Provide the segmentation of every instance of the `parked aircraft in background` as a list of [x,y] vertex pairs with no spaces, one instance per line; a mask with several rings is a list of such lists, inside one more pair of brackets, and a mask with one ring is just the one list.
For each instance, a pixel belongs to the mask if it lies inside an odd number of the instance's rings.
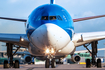
[[[0,19],[12,20],[17,21],[25,22],[26,24],[26,34],[8,34],[0,33],[0,41],[5,42],[6,42],[7,49],[7,53],[8,57],[10,60],[8,61],[4,61],[4,68],[12,67],[19,68],[19,61],[17,60],[16,59],[14,64],[13,61],[13,57],[14,55],[21,46],[22,46],[29,49],[30,54],[41,60],[46,60],[45,64],[45,68],[49,68],[50,64],[52,68],[56,68],[55,59],[59,58],[63,58],[67,55],[70,54],[72,58],[70,59],[72,60],[77,62],[80,61],[80,57],[77,55],[74,56],[74,54],[76,47],[83,45],[92,55],[92,62],[90,62],[90,59],[87,59],[86,62],[86,67],[91,67],[89,66],[94,65],[98,67],[101,67],[101,60],[99,59],[98,58],[96,63],[96,61],[97,49],[97,42],[100,40],[105,39],[105,31],[99,32],[80,33],[75,33],[74,30],[73,22],[76,22],[91,19],[103,17],[105,17],[105,15],[103,15],[88,17],[82,18],[72,19],[68,12],[62,7],[58,5],[54,4],[54,0],[51,0],[51,4],[46,4],[38,7],[29,15],[28,20],[24,19],[8,18],[4,17],[0,17]],[[20,45],[14,53],[12,53],[14,44],[15,45]],[[86,44],[91,44],[92,48],[92,53],[87,47],[88,45]],[[74,58],[74,60],[72,59]]]

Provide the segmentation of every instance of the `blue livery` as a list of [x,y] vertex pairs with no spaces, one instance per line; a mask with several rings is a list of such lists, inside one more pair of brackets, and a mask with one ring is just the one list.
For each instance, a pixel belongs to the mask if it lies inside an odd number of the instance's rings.
[[31,35],[32,32],[40,26],[44,24],[49,23],[56,24],[57,25],[66,31],[70,36],[72,39],[72,36],[74,28],[73,21],[71,17],[67,11],[63,8],[60,6],[53,4],[45,4],[47,5],[43,5],[38,7],[34,10],[33,11],[30,15],[27,23],[27,34],[30,35]]

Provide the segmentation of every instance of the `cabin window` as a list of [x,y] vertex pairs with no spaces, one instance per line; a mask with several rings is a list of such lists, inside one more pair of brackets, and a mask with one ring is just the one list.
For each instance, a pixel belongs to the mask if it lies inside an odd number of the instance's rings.
[[49,16],[50,20],[56,20],[56,16],[50,16],[50,18]]
[[42,16],[42,18],[40,19],[44,20],[48,20],[48,16]]

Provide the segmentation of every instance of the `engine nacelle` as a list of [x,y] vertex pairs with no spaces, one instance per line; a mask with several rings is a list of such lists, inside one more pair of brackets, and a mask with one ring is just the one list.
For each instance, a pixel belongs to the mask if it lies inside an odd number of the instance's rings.
[[27,63],[31,63],[32,61],[32,57],[29,55],[24,55],[23,58],[26,64]]
[[70,60],[71,61],[75,63],[79,62],[81,59],[82,58],[78,55],[73,55]]

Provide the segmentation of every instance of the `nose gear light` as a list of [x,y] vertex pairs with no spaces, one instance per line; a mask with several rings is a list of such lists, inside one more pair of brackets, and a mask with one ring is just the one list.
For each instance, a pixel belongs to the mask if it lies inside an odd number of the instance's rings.
[[46,49],[46,53],[48,54],[49,53],[49,49]]
[[51,52],[52,53],[54,53],[54,49],[52,47]]
[[53,48],[49,49],[47,48],[45,51],[46,54],[54,54],[55,52]]

